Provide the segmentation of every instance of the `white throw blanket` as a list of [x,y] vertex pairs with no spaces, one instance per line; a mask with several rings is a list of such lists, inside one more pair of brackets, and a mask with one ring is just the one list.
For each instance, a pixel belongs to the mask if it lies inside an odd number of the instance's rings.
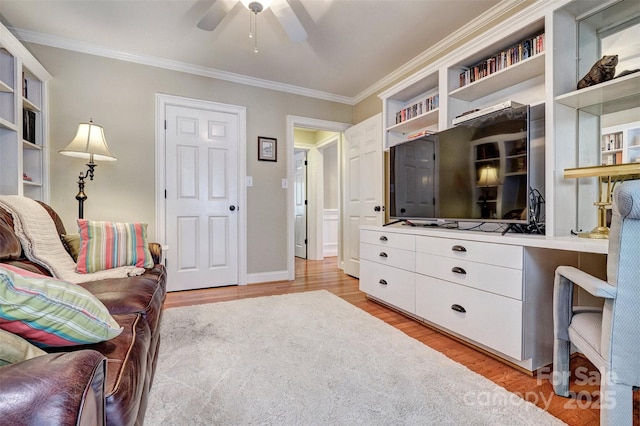
[[116,278],[142,274],[145,269],[132,266],[122,267],[85,274],[76,273],[76,264],[64,247],[60,239],[54,222],[47,211],[37,202],[26,197],[12,195],[0,196],[0,206],[12,214],[14,223],[14,231],[20,240],[26,257],[33,262],[46,268],[54,277],[76,283],[91,281],[107,278]]

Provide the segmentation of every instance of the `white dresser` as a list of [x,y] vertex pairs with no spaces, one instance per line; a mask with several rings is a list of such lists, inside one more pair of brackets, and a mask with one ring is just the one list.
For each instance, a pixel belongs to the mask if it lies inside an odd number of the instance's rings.
[[[554,270],[559,265],[579,265],[581,252],[585,251],[581,241],[576,241],[576,247],[564,240],[550,242],[542,237],[501,235],[448,230],[402,227],[380,227],[364,226],[360,233],[360,289],[372,299],[391,306],[414,318],[444,331],[495,355],[529,372],[551,363],[553,339],[552,299]],[[599,243],[586,249],[598,261],[604,262],[605,245]]]

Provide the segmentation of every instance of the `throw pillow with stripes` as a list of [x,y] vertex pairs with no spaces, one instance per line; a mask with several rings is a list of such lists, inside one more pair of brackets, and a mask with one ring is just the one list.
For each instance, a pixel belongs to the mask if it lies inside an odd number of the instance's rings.
[[120,335],[123,330],[111,315],[103,303],[87,290],[76,284],[12,267],[8,265],[0,265],[0,328],[17,335],[40,347],[56,347],[95,343],[105,341]]
[[89,273],[124,266],[134,266],[144,268],[149,268],[153,266],[153,259],[148,247],[147,236],[147,223],[119,223],[78,219],[78,225],[80,237],[80,250],[77,261],[77,273]]

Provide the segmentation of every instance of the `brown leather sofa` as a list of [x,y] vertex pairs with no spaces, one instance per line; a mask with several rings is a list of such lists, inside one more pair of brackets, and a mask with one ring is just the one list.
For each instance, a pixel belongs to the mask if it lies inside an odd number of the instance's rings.
[[[80,284],[101,300],[124,331],[116,338],[96,344],[47,350],[48,354],[0,368],[0,425],[78,425],[83,424],[142,425],[156,365],[160,341],[160,325],[166,293],[166,270],[160,263],[162,254],[160,246],[152,243],[150,249],[156,264],[140,276],[96,281]],[[24,258],[19,241],[13,231],[13,217],[0,207],[0,263],[5,263],[49,276],[48,271]],[[59,234],[66,234],[65,229],[58,215],[49,207],[43,204],[55,222]]]

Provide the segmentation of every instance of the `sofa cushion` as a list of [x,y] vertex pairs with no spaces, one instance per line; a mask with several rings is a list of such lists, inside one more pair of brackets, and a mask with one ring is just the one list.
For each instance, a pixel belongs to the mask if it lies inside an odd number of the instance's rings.
[[44,351],[36,347],[20,337],[7,331],[0,329],[0,366],[17,363],[28,359],[47,354]]
[[147,321],[151,331],[155,333],[159,326],[160,316],[166,294],[166,278],[165,269],[159,265],[155,265],[153,268],[147,269],[143,275],[125,278],[112,278],[105,280],[92,281],[79,284],[98,298],[106,307],[112,315],[121,314],[141,313]]
[[80,236],[80,250],[77,261],[77,273],[87,273],[124,266],[134,266],[144,268],[149,268],[153,266],[153,259],[149,251],[147,239],[147,223],[121,223],[97,221],[78,219],[78,225]]
[[[111,340],[95,344],[79,346],[74,349],[90,349],[98,352],[107,358],[107,375],[105,379],[105,388],[107,424],[118,425],[134,425],[138,418],[140,405],[146,407],[146,400],[148,396],[148,389],[145,385],[148,373],[148,353],[150,349],[151,333],[141,314],[114,315],[114,317],[123,328],[123,333]],[[60,352],[65,348],[54,348],[50,352]]]
[[8,224],[0,217],[0,260],[18,259],[20,257],[22,250],[20,242],[18,238],[14,232],[12,227]]
[[19,335],[40,347],[67,346],[98,342],[110,339],[120,334],[122,330],[103,304],[87,290],[76,284],[33,273],[0,263],[0,328]]

